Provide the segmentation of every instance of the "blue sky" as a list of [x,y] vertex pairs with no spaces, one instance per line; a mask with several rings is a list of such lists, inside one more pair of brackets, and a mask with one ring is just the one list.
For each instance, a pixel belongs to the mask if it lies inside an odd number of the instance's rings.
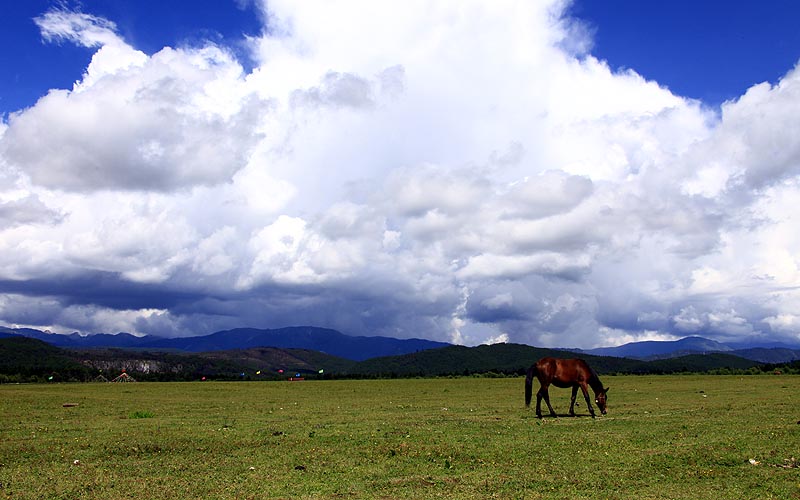
[[800,50],[800,35],[793,20],[800,14],[800,5],[789,0],[768,0],[761,2],[735,2],[677,0],[673,2],[638,2],[634,0],[610,0],[606,2],[576,2],[573,13],[584,19],[594,28],[594,54],[607,60],[612,68],[631,68],[646,77],[666,85],[674,92],[715,105],[739,96],[753,84],[765,81],[774,83],[796,64]]
[[767,0],[760,2],[679,0],[668,2],[644,2],[632,0],[610,0],[603,2],[578,1],[574,4],[573,14],[588,21],[594,31],[594,54],[608,61],[611,68],[631,68],[646,77],[662,83],[678,94],[702,100],[712,106],[739,96],[753,84],[765,81],[774,83],[796,64],[800,50],[800,35],[794,21],[800,13],[800,5],[789,0]]
[[800,37],[791,24],[800,8],[790,1],[736,2],[537,1],[502,4],[472,0],[389,3],[320,0],[31,2],[5,2],[0,13],[0,279],[0,324],[82,333],[105,332],[185,336],[238,327],[321,326],[353,334],[427,338],[470,345],[504,340],[545,346],[591,347],[699,334],[716,340],[800,342],[800,241],[796,201],[800,196],[800,150],[796,118],[800,112]]

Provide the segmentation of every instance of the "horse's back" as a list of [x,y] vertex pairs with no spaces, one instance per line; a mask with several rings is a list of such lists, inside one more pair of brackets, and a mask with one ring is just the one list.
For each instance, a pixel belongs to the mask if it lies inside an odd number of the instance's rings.
[[564,359],[548,357],[543,357],[536,364],[541,380],[543,375],[550,382],[559,387],[568,387],[574,384],[588,381],[591,375],[591,369],[587,363],[583,360],[578,358]]
[[559,360],[555,358],[551,357],[543,357],[537,361],[536,365],[538,372],[545,372],[553,370],[556,368]]

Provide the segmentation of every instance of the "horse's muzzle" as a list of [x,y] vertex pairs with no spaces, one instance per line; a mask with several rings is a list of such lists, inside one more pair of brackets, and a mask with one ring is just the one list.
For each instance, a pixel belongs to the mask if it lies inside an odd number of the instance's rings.
[[604,415],[606,415],[607,411],[605,410],[601,410],[601,414]]

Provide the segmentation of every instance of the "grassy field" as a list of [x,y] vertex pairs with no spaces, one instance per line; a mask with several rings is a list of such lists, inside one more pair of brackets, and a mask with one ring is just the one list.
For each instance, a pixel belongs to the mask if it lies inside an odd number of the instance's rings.
[[[800,499],[800,472],[792,458],[800,459],[800,376],[605,376],[602,381],[609,386],[609,415],[592,420],[582,405],[578,417],[538,420],[523,404],[523,378],[477,378],[357,381],[15,385],[0,385],[0,498],[31,499],[91,499],[402,498],[700,499]],[[551,398],[556,411],[567,413],[569,390],[552,389]]]

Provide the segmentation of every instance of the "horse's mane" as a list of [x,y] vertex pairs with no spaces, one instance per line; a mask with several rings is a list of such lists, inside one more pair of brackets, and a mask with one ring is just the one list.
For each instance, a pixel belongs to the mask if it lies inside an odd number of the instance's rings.
[[586,364],[591,374],[591,378],[587,381],[591,388],[596,392],[600,392],[604,389],[602,384],[596,371],[590,366],[586,362]]

